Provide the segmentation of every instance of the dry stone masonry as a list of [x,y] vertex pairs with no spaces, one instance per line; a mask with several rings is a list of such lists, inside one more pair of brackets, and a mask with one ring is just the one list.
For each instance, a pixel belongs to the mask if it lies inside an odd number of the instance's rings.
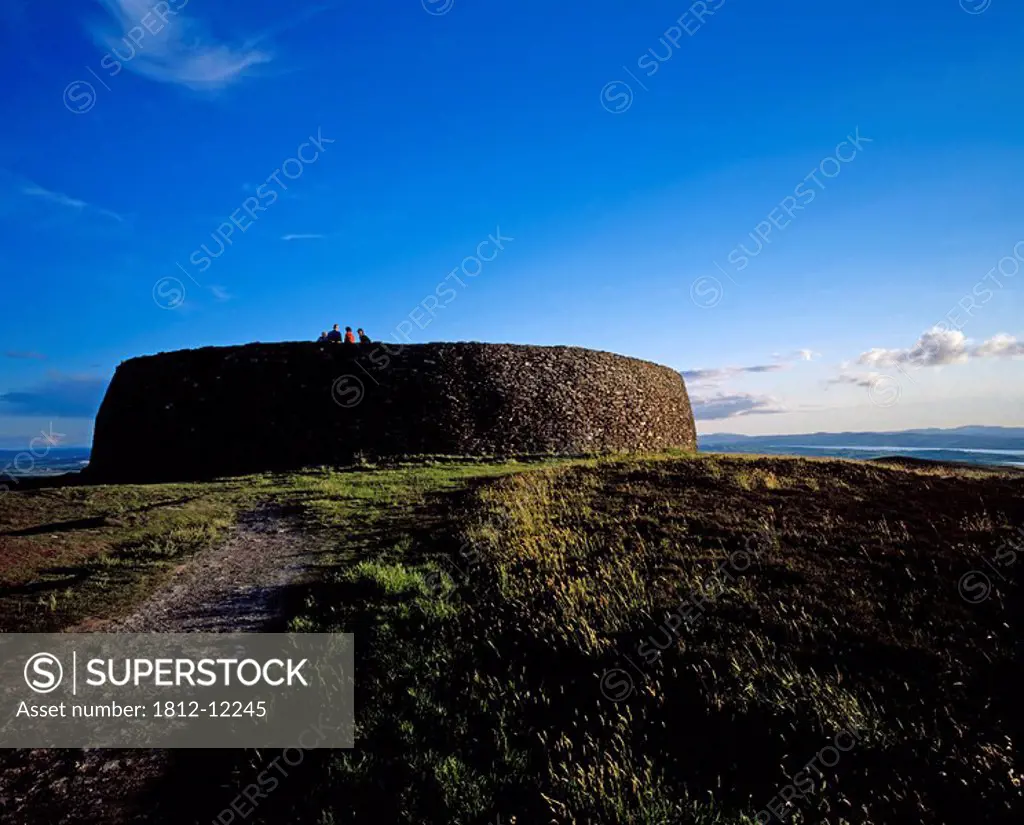
[[655,451],[670,448],[696,449],[694,420],[683,379],[675,370],[644,361],[580,348],[489,344],[355,345],[304,343],[276,343],[189,350],[132,359],[119,365],[97,417],[90,475],[109,481],[173,480],[351,463],[354,457],[380,458],[432,454],[491,456]]

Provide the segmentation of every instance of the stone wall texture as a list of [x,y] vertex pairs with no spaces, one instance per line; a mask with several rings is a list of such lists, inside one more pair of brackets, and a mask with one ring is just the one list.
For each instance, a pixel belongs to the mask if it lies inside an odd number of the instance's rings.
[[434,454],[488,456],[658,451],[668,448],[697,449],[694,421],[683,378],[674,370],[645,361],[580,348],[485,344],[356,345],[305,343],[278,343],[197,349],[132,359],[119,365],[98,414],[89,474],[99,480],[122,481],[189,479],[313,466],[350,464],[355,457],[377,458]]

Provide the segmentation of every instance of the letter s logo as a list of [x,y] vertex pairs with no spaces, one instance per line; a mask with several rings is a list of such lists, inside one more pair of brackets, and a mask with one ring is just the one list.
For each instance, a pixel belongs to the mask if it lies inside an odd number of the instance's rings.
[[601,679],[601,691],[605,698],[617,703],[627,699],[634,691],[634,684],[631,676],[624,670],[620,668],[612,668],[603,673]]
[[602,88],[600,95],[601,104],[609,113],[618,114],[626,112],[632,105],[634,98],[633,90],[626,82],[616,80],[608,83]]
[[24,674],[26,682],[33,691],[41,694],[50,693],[59,686],[63,678],[63,671],[61,663],[52,653],[38,653],[29,658],[24,669]]
[[353,408],[360,404],[365,395],[365,386],[360,378],[353,375],[344,375],[334,381],[332,387],[332,397],[337,405],[343,408]]
[[959,582],[958,589],[961,596],[967,603],[976,604],[984,601],[989,597],[992,587],[991,582],[986,574],[980,571],[972,570],[962,576]]
[[700,308],[713,308],[720,303],[724,295],[724,288],[719,279],[712,276],[703,276],[696,279],[690,286],[690,298]]
[[184,285],[179,279],[172,277],[164,277],[155,282],[152,293],[155,302],[161,309],[174,309],[182,305],[185,299],[185,290]]

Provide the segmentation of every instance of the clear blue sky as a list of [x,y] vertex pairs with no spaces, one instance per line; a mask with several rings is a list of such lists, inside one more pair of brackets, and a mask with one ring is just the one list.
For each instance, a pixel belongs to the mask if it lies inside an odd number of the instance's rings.
[[[5,0],[0,10],[0,264],[5,312],[0,335],[0,446],[20,447],[52,423],[68,443],[88,443],[98,401],[118,362],[136,355],[196,346],[314,338],[333,323],[364,327],[376,339],[476,340],[588,346],[651,359],[686,372],[703,431],[782,432],[1024,423],[1020,261],[1024,260],[1024,52],[1024,7],[1013,0],[869,0],[856,4],[708,0],[701,2],[392,0],[306,4],[299,13],[269,0],[82,0]],[[489,260],[470,278],[459,267],[478,251]],[[432,314],[420,307],[441,293],[448,304]],[[233,232],[219,257],[220,242],[212,237],[222,225]]]

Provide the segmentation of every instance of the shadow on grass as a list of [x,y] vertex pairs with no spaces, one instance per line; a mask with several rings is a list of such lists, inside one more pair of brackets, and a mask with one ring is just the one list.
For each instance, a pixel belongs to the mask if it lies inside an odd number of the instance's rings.
[[22,529],[2,532],[0,536],[15,537],[24,537],[47,534],[52,534],[105,527],[110,525],[107,515],[87,518],[77,519],[40,525]]
[[[177,750],[167,752],[167,769],[141,800],[140,810],[145,811],[146,821],[162,825],[221,822],[275,823],[305,821],[314,822],[324,792],[323,781],[338,756],[352,751],[294,749],[271,749]],[[358,679],[376,680],[384,674],[369,675],[361,664],[360,641],[377,630],[380,609],[403,602],[402,594],[384,595],[379,590],[344,580],[343,572],[364,558],[377,557],[387,548],[399,546],[409,548],[408,564],[423,547],[434,547],[443,538],[436,530],[451,512],[453,491],[429,494],[425,503],[374,507],[371,515],[362,511],[357,502],[340,527],[318,524],[313,513],[306,511],[304,532],[312,542],[329,541],[334,549],[316,554],[323,560],[304,580],[281,588],[273,595],[277,618],[262,632],[290,632],[290,617],[308,614],[312,604],[325,627],[331,625],[335,607],[350,605],[373,606],[372,610],[354,610],[339,632],[355,633]],[[386,787],[352,802],[361,810],[385,811],[394,802],[393,795]],[[389,821],[386,816],[374,816],[374,821]],[[361,698],[357,681],[357,708]],[[396,558],[403,557],[402,551],[394,550]]]

